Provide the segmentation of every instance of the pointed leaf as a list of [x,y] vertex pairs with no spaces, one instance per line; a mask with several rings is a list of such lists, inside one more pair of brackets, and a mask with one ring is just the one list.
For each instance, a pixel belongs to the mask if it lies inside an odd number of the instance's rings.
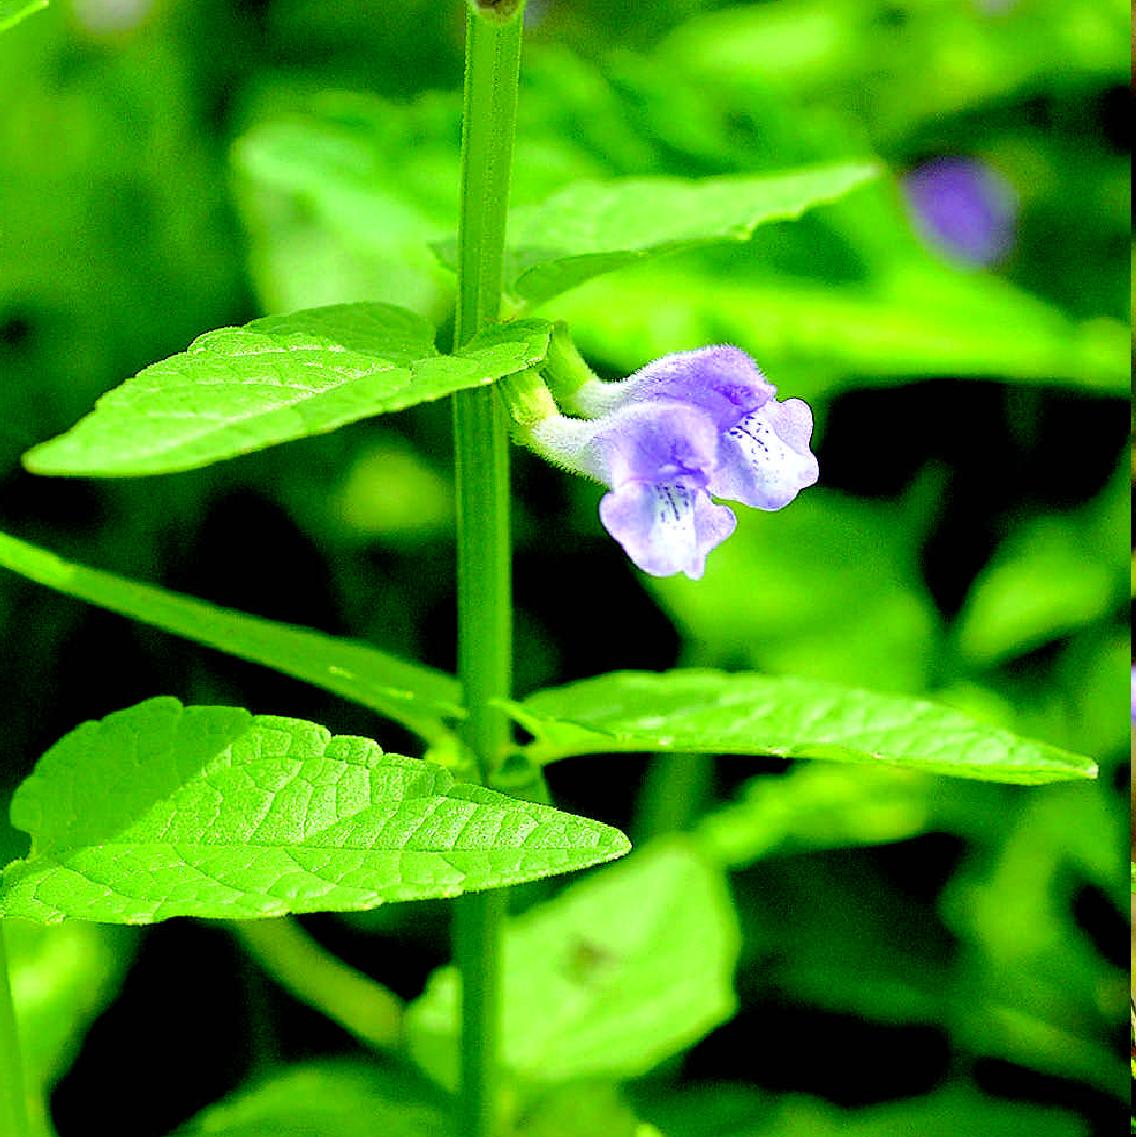
[[532,760],[548,762],[567,755],[600,752],[673,750],[889,764],[973,779],[1032,784],[1096,776],[1096,765],[1089,758],[1017,736],[935,703],[795,678],[689,669],[661,673],[617,672],[534,694],[513,708],[517,721],[538,737],[529,749]]
[[253,715],[239,708],[187,707],[164,696],[80,726],[49,750],[12,799],[12,825],[33,835],[29,856],[6,867],[0,887],[0,914],[50,922],[69,917],[116,923],[148,923],[179,915],[236,918],[368,909],[386,901],[446,897],[566,872],[617,857],[630,847],[624,835],[604,825],[455,781],[441,766],[382,752],[371,739],[331,735],[324,727],[297,719]]
[[645,259],[723,241],[745,241],[759,224],[795,218],[812,207],[835,200],[878,174],[878,168],[866,162],[848,162],[772,175],[717,177],[693,180],[665,177],[632,178],[603,182],[577,182],[538,205],[516,209],[510,214],[506,272],[507,291],[531,304],[538,304],[591,278]]
[[[539,1082],[559,1082],[598,1076],[635,1077],[694,1043],[734,1012],[733,973],[740,945],[736,919],[724,878],[683,841],[658,842],[614,868],[574,884],[555,899],[510,922],[504,941],[504,1009],[502,1045],[505,1064],[524,1079]],[[407,1024],[411,1054],[442,1085],[456,1084],[458,978],[452,967],[435,972],[424,995],[408,1009]]]
[[265,665],[356,702],[398,722],[436,744],[451,738],[443,720],[462,716],[460,685],[453,677],[422,665],[408,663],[364,644],[257,617],[67,561],[33,545],[0,532],[0,565],[47,587],[224,652]]
[[151,366],[98,400],[95,409],[68,432],[27,452],[25,464],[30,471],[46,474],[131,476],[188,470],[306,436],[328,432],[355,421],[436,399],[462,389],[484,385],[541,361],[547,348],[547,325],[532,321],[496,326],[452,356],[439,356],[433,345],[433,329],[424,319],[406,310],[383,304],[347,304],[257,320],[243,327],[219,329],[197,338],[185,352]]

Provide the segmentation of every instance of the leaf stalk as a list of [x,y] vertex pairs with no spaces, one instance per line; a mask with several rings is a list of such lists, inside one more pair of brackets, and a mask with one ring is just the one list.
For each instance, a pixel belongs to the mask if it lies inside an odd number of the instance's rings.
[[383,1050],[396,1049],[402,1038],[403,1003],[388,989],[346,964],[311,938],[295,920],[285,918],[233,921],[232,929],[251,957],[279,984],[303,1002],[322,1012],[368,1046]]

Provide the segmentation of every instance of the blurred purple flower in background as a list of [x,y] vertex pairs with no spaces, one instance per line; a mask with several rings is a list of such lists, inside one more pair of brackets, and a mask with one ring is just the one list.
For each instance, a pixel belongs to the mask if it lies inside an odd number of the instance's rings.
[[540,452],[571,469],[595,477],[612,489],[600,502],[600,520],[640,569],[659,576],[683,572],[693,580],[702,577],[707,554],[733,532],[737,521],[729,508],[712,502],[711,494],[767,510],[780,509],[819,477],[818,463],[809,448],[812,426],[811,409],[801,400],[776,401],[774,390],[748,355],[735,347],[717,346],[662,357],[619,383],[590,382],[576,392],[574,405],[591,419],[549,418],[533,427],[532,436]]
[[1000,175],[980,161],[961,157],[943,157],[922,164],[907,174],[903,181],[903,188],[913,213],[916,226],[927,241],[953,258],[978,265],[990,265],[1002,259],[1013,247],[1017,217],[1017,197],[1011,185]]

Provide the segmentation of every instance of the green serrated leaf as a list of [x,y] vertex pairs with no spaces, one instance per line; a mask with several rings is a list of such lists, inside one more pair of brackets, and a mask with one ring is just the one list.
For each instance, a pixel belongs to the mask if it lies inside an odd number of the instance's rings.
[[223,328],[198,337],[186,351],[149,367],[100,399],[94,410],[68,432],[29,451],[23,459],[28,470],[46,475],[132,476],[183,471],[314,434],[325,433],[355,421],[437,399],[462,389],[489,384],[500,377],[528,368],[545,357],[549,326],[536,320],[495,326],[451,356],[436,353],[431,325],[413,312],[383,304],[346,304],[257,320],[241,328]]
[[451,676],[421,665],[408,663],[371,647],[310,630],[260,618],[67,561],[33,545],[0,532],[0,565],[44,586],[236,656],[265,665],[356,702],[398,722],[439,746],[452,738],[444,721],[462,716],[460,684]]
[[559,688],[541,691],[511,707],[518,722],[538,737],[528,749],[531,760],[545,763],[571,754],[667,750],[759,755],[887,764],[981,780],[1034,784],[1096,776],[1096,764],[1086,757],[1019,737],[934,703],[795,678],[689,669],[659,673],[615,672]]
[[[603,182],[579,181],[535,206],[519,207],[510,214],[505,270],[507,291],[532,306],[545,301],[592,278],[649,258],[720,242],[746,240],[759,224],[795,218],[814,206],[832,201],[879,174],[879,168],[867,162],[847,162],[774,175],[717,177],[694,180],[666,177],[629,178]],[[453,248],[449,244],[438,249],[444,262],[453,264]]]
[[48,0],[0,0],[0,32],[6,31],[34,13],[48,7]]
[[253,715],[240,708],[184,707],[174,698],[160,697],[80,726],[49,750],[12,798],[12,824],[33,836],[29,856],[6,867],[0,887],[0,914],[50,922],[70,917],[116,923],[148,923],[180,915],[221,918],[262,917],[316,911],[358,911],[389,901],[447,897],[578,869],[619,856],[630,848],[625,836],[608,826],[455,781],[446,770],[419,760],[385,754],[371,739],[332,735],[323,727],[298,719]]
[[408,1071],[345,1061],[311,1063],[286,1069],[259,1083],[239,1090],[221,1102],[209,1107],[176,1132],[179,1137],[312,1137],[448,1137],[447,1104],[434,1089]]
[[[592,876],[510,923],[504,939],[502,1052],[505,1065],[527,1081],[550,1083],[597,1076],[634,1077],[685,1048],[732,1015],[735,1005],[732,979],[740,942],[732,903],[722,875],[685,842],[673,840],[653,844],[614,869]],[[456,1084],[458,976],[451,967],[434,973],[423,996],[408,1009],[407,1026],[411,1054],[442,1085]]]

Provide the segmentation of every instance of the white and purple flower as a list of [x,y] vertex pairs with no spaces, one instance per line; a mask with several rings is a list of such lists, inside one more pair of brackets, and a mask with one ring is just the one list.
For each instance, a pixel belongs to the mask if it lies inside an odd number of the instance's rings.
[[808,405],[799,399],[777,401],[774,389],[747,354],[733,346],[714,346],[662,357],[619,383],[587,382],[573,394],[573,409],[592,417],[580,419],[552,416],[535,425],[531,433],[534,448],[565,467],[595,478],[611,488],[600,503],[600,520],[640,569],[659,576],[682,572],[694,580],[702,577],[707,554],[733,532],[737,521],[731,509],[711,499],[723,498],[766,510],[780,509],[818,478],[818,463],[809,448],[813,419]]

